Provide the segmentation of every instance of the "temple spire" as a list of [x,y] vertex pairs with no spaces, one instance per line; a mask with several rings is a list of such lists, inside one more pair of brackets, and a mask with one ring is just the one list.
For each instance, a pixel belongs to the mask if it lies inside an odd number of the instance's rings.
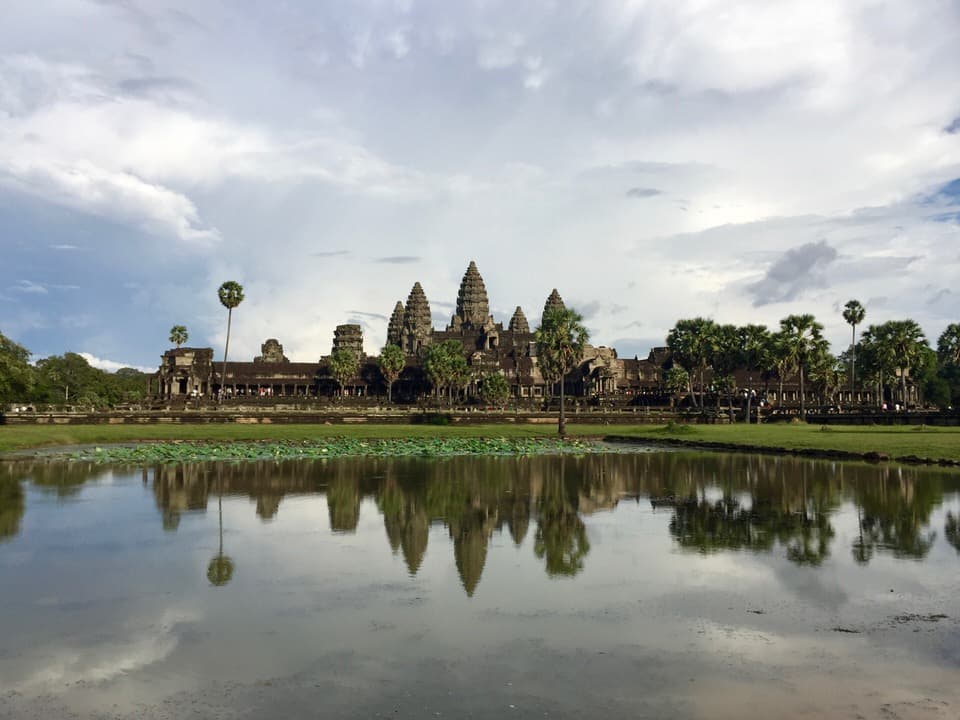
[[387,344],[390,345],[402,346],[403,327],[405,311],[402,301],[397,301],[389,321],[387,335]]
[[430,307],[424,291],[419,282],[415,282],[408,297],[404,312],[403,327],[403,344],[404,350],[410,353],[417,353],[425,345],[429,344],[432,331],[432,320]]
[[529,324],[520,306],[517,306],[508,326],[509,331],[519,333],[529,333],[530,331]]
[[[554,288],[545,302],[544,311],[544,316],[546,315],[547,311],[553,308],[566,309],[563,301],[556,288]],[[541,326],[543,323],[543,317],[541,320]]]
[[456,310],[456,315],[464,326],[482,327],[489,318],[489,304],[484,282],[479,272],[475,262],[471,260],[462,280],[458,294]]

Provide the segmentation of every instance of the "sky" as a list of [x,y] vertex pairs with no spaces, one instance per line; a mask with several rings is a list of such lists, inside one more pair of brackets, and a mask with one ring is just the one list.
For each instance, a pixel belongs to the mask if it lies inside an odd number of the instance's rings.
[[535,326],[552,287],[583,314],[594,344],[616,347],[621,357],[645,356],[681,317],[710,316],[719,322],[776,324],[789,313],[814,313],[837,352],[850,342],[841,306],[854,297],[867,307],[866,324],[913,317],[933,341],[960,313],[960,6],[955,0],[901,2],[814,0],[462,0],[274,0],[4,0],[0,41],[0,330],[41,357],[71,350],[104,367],[157,367],[172,325],[187,325],[192,346],[212,346],[221,358],[227,318],[215,291],[225,279],[243,283],[247,297],[233,315],[230,358],[252,359],[266,338],[279,338],[291,360],[309,362],[329,353],[336,324],[362,323],[367,353],[379,353],[391,308],[421,281],[439,329],[449,323],[463,271],[475,259],[484,278],[495,319],[506,324],[518,304]]

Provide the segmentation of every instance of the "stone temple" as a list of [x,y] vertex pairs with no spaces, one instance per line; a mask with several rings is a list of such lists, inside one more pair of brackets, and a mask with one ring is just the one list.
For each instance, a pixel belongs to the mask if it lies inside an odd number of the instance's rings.
[[[469,262],[457,294],[455,311],[445,329],[434,328],[428,297],[420,282],[414,283],[405,301],[398,299],[389,316],[385,342],[402,348],[408,360],[393,390],[394,401],[415,402],[430,393],[430,384],[420,366],[423,354],[431,344],[454,340],[461,345],[473,378],[460,399],[465,402],[475,399],[477,383],[487,373],[501,373],[507,378],[515,401],[534,401],[554,394],[558,386],[545,380],[538,368],[535,332],[522,308],[517,306],[505,327],[492,316],[485,283],[475,262]],[[224,377],[222,363],[214,360],[211,348],[177,348],[165,352],[156,379],[158,394],[163,398],[213,396],[223,390],[225,398],[278,397],[320,398],[333,396],[338,387],[329,370],[330,355],[313,362],[290,362],[277,339],[269,339],[261,346],[261,354],[251,362],[228,361]],[[627,399],[662,392],[663,359],[655,351],[646,359],[620,359],[613,348],[588,345],[580,365],[564,379],[566,391],[573,397]],[[348,350],[358,359],[356,376],[343,389],[351,397],[385,397],[387,388],[374,357],[364,353],[362,327],[357,324],[342,324],[335,328],[331,353]],[[546,297],[543,312],[552,307],[564,307],[564,301],[555,288]]]

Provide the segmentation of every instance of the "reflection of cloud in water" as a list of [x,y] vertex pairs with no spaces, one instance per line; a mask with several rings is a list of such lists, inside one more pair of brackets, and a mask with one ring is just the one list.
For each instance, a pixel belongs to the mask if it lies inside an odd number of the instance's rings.
[[196,623],[200,617],[187,613],[166,611],[156,623],[134,631],[127,637],[110,639],[90,647],[67,647],[42,650],[45,659],[44,667],[14,686],[18,691],[44,689],[50,691],[60,690],[77,683],[104,683],[130,672],[141,670],[165,659],[177,648],[186,625]]

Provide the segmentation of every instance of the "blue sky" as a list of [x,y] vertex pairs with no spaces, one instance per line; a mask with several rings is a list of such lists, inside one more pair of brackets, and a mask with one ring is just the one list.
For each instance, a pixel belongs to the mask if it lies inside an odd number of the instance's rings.
[[329,352],[334,325],[352,320],[364,324],[367,352],[378,352],[393,305],[421,281],[440,326],[449,319],[460,279],[470,259],[478,261],[497,319],[507,322],[516,304],[534,321],[552,287],[584,313],[595,343],[617,346],[622,356],[645,355],[680,316],[709,315],[722,322],[776,322],[791,312],[814,312],[839,350],[849,335],[839,310],[853,296],[866,303],[868,323],[913,316],[933,339],[960,315],[956,278],[960,269],[960,86],[960,6],[953,2],[539,1],[190,2],[177,0],[6,0],[0,40],[0,330],[42,355],[71,350],[87,353],[103,365],[156,366],[171,324],[187,324],[192,344],[222,347],[226,323],[215,290],[227,278],[243,282],[248,298],[236,313],[231,356],[253,357],[266,337],[279,337],[291,359],[309,361]]

